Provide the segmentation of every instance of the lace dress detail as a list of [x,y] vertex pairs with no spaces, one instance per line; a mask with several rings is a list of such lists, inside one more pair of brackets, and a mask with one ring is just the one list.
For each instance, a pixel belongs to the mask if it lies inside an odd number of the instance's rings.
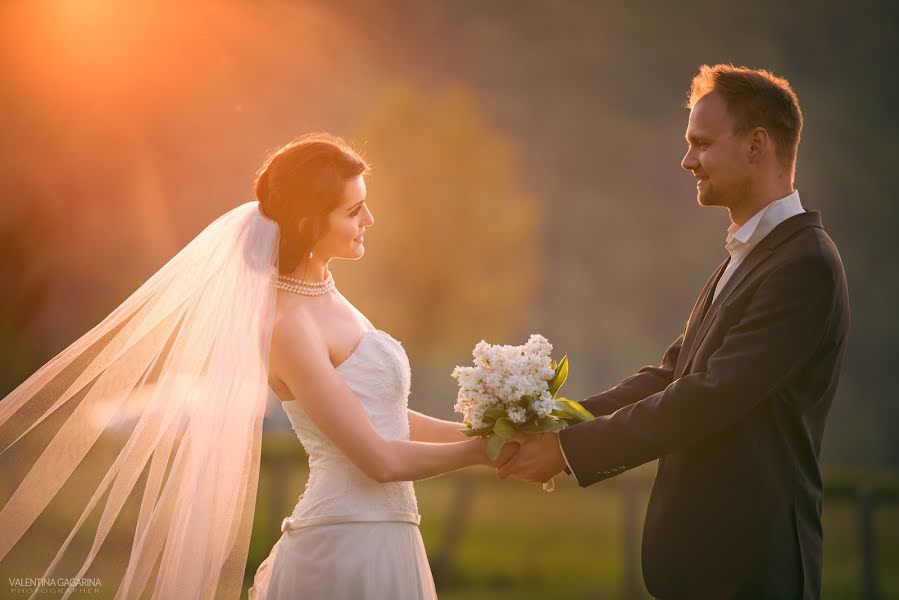
[[[311,525],[341,522],[397,520],[418,523],[420,519],[413,483],[409,481],[380,483],[369,478],[348,459],[318,428],[306,415],[297,401],[286,401],[281,404],[309,457],[310,474],[304,491],[290,516],[282,524],[282,530]],[[382,330],[369,330],[364,333],[357,347],[336,369],[347,385],[355,394],[380,435],[389,440],[409,440],[409,426],[407,410],[411,381],[410,364],[401,343]]]

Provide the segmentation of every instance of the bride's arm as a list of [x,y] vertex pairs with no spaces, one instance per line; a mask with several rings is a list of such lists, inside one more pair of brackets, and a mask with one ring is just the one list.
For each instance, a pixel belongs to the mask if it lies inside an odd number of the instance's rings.
[[410,439],[414,441],[437,442],[442,443],[455,442],[470,439],[458,431],[465,428],[465,423],[448,421],[429,416],[408,408],[408,417],[410,428]]
[[330,361],[326,344],[302,315],[287,315],[275,326],[272,337],[272,365],[311,421],[367,476],[379,482],[410,481],[429,478],[473,465],[497,466],[510,458],[517,448],[517,444],[507,444],[496,461],[490,461],[486,456],[486,440],[479,438],[464,439],[448,443],[438,443],[398,440],[385,440],[374,427],[355,395],[338,375]]

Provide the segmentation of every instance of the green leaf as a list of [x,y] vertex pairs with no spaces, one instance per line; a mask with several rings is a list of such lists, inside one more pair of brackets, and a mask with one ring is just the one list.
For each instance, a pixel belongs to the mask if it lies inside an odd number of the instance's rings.
[[484,412],[485,417],[490,420],[494,420],[499,418],[505,416],[505,412],[504,408],[500,407],[494,407],[489,409]]
[[525,423],[518,426],[518,431],[528,434],[533,434],[539,432],[539,424],[541,417],[538,417],[535,413],[529,417]]
[[566,404],[560,402],[557,404],[555,404],[555,408],[550,414],[555,417],[566,419],[580,419]]
[[519,430],[520,431],[526,434],[533,434],[538,432],[538,422],[530,422],[521,426]]
[[587,410],[579,403],[566,398],[557,398],[554,403],[555,410],[562,412],[568,413],[572,418],[576,418],[582,421],[589,421],[595,419],[594,415]]
[[504,439],[497,435],[488,436],[488,440],[486,450],[487,455],[490,460],[496,460],[500,453],[505,442]]
[[558,429],[557,420],[548,416],[546,417],[542,417],[536,422],[535,427],[533,433],[542,433],[552,431]]
[[493,430],[495,434],[504,440],[509,440],[516,434],[516,426],[506,417],[502,417],[496,420]]
[[556,394],[565,382],[567,379],[569,371],[569,363],[567,355],[565,355],[562,360],[555,369],[555,374],[549,385],[549,390],[554,399]]

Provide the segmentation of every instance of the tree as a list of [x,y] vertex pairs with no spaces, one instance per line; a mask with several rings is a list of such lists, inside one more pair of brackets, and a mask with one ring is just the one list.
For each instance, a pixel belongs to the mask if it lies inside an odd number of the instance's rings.
[[471,98],[459,89],[429,96],[404,85],[390,89],[358,126],[358,145],[373,168],[367,179],[369,206],[376,219],[370,233],[366,233],[367,253],[360,265],[348,266],[342,287],[349,297],[377,324],[404,342],[414,355],[416,375],[431,368],[444,385],[450,385],[451,360],[465,356],[482,337],[497,343],[519,343],[532,310],[540,257],[538,234],[539,206],[519,182],[510,146],[480,117]]

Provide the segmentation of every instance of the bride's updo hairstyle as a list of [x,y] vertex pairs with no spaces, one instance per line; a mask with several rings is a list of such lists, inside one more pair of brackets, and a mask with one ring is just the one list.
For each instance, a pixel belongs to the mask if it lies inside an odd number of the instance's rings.
[[[313,133],[301,136],[272,153],[259,170],[254,185],[254,192],[263,214],[278,223],[280,229],[279,274],[287,274],[295,270],[303,259],[326,232],[328,214],[341,202],[346,183],[358,175],[368,172],[369,166],[343,139],[326,133]],[[299,227],[303,219],[307,220]]]

